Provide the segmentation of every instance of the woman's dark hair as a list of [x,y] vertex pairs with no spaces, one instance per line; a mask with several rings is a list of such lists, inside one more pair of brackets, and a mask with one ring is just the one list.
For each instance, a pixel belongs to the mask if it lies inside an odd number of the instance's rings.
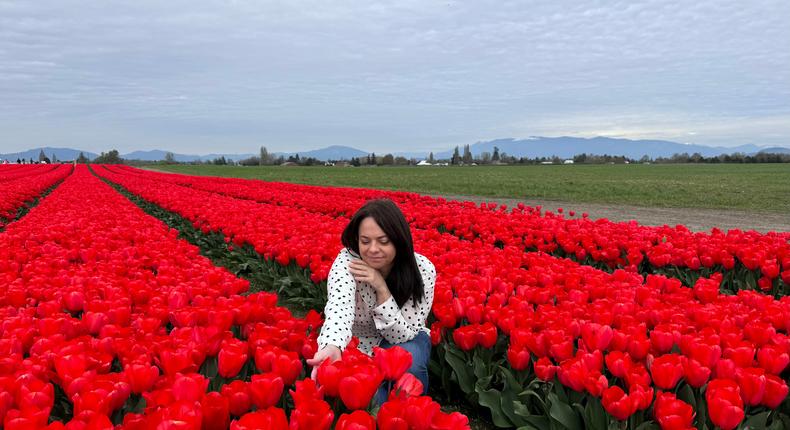
[[413,242],[410,228],[403,214],[396,204],[388,199],[377,199],[368,201],[355,213],[341,235],[341,242],[348,249],[359,255],[359,226],[365,218],[372,217],[396,249],[392,269],[385,280],[390,291],[399,307],[404,305],[410,298],[416,303],[420,302],[424,293],[424,285],[415,259]]

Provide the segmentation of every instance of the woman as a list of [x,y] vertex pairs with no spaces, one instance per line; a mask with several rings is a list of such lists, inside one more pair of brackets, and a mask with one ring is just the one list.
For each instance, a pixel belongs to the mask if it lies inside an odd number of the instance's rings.
[[[430,355],[430,330],[425,326],[433,301],[436,273],[433,264],[422,255],[415,253],[410,229],[401,211],[390,199],[370,200],[356,212],[342,234],[341,241],[344,246],[332,265],[328,279],[328,301],[324,310],[325,320],[318,338],[318,352],[307,363],[313,367],[313,379],[320,363],[327,359],[333,361],[341,358],[341,351],[355,335],[360,341],[358,348],[369,355],[375,345],[386,349],[396,344],[412,353],[412,367],[408,370],[422,382],[426,394],[428,387],[427,365]],[[380,392],[376,399],[382,401]]]

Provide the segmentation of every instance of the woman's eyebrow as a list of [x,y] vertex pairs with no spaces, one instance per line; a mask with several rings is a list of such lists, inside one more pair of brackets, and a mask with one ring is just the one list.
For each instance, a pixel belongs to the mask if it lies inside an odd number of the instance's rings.
[[[386,235],[387,234],[376,237],[375,239],[382,239],[382,238],[386,239],[389,237]],[[364,235],[360,235],[360,239],[371,239],[368,236]]]

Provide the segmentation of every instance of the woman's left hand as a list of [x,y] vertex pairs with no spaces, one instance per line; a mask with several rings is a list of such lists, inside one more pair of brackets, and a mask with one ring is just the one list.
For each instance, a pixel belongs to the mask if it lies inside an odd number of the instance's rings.
[[380,272],[370,266],[362,260],[354,259],[349,264],[349,270],[356,281],[361,282],[365,282],[372,286],[378,293],[386,291],[389,292],[388,288],[384,279]]

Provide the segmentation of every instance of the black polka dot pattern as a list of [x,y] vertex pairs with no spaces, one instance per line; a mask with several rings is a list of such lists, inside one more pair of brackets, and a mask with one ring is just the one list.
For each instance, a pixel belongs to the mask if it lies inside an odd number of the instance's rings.
[[325,321],[318,338],[319,349],[331,344],[344,350],[353,335],[360,340],[359,349],[368,354],[384,339],[393,344],[406,342],[412,339],[421,331],[430,332],[425,323],[433,301],[436,272],[434,266],[425,256],[415,253],[415,257],[424,283],[424,299],[417,305],[410,299],[400,309],[393,298],[377,306],[375,291],[369,284],[356,282],[348,268],[351,257],[347,249],[343,249],[336,258],[330,270],[327,283],[328,300],[324,310]]

